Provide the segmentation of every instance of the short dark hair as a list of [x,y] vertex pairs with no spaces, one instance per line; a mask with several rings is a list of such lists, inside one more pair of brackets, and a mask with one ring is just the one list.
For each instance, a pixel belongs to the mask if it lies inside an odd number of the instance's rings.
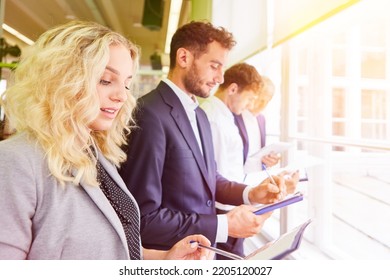
[[192,21],[178,28],[172,38],[170,46],[170,69],[174,68],[176,63],[176,53],[179,48],[185,48],[192,52],[195,57],[197,57],[205,52],[206,52],[208,45],[214,41],[218,42],[223,47],[229,50],[231,50],[236,43],[231,32],[228,32],[225,28],[221,27],[214,27],[211,23],[207,22],[196,21]]
[[224,76],[224,82],[220,86],[221,90],[227,88],[230,84],[235,83],[238,85],[238,91],[240,92],[244,90],[252,90],[257,92],[263,87],[264,83],[263,79],[254,66],[250,65],[246,63],[237,63],[225,71]]

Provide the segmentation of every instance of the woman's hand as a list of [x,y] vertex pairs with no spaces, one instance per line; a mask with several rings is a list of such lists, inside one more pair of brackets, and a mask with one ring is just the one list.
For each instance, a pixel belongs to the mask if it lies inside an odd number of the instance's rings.
[[165,259],[172,260],[209,260],[214,258],[214,253],[207,249],[198,247],[198,244],[201,244],[207,246],[211,245],[210,241],[202,235],[190,235],[175,244],[166,254]]

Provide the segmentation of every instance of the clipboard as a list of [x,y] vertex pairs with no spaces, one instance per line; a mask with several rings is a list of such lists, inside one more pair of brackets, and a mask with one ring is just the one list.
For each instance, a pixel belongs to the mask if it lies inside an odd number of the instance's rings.
[[298,192],[293,195],[288,197],[283,200],[270,204],[263,205],[257,208],[257,210],[253,212],[257,215],[261,215],[263,214],[289,205],[303,200],[303,194],[300,192]]
[[257,249],[248,255],[244,257],[216,248],[202,245],[203,244],[198,244],[199,247],[205,248],[215,252],[216,253],[235,260],[279,260],[283,259],[290,254],[298,249],[302,240],[304,231],[307,227],[312,221],[310,218],[309,220],[280,236],[276,240],[272,241]]

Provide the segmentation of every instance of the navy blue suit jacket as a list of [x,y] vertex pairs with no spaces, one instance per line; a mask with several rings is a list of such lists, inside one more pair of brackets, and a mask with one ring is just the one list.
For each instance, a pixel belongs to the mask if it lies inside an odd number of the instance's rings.
[[173,90],[164,82],[160,82],[156,89],[139,99],[135,114],[135,120],[138,127],[131,131],[127,153],[128,158],[119,172],[138,203],[141,211],[141,235],[144,248],[168,249],[182,238],[191,234],[203,234],[213,243],[215,242],[217,223],[215,201],[233,205],[243,204],[242,193],[246,185],[231,182],[219,175],[216,170],[210,125],[205,113],[199,107],[198,124],[203,145],[203,157],[183,106]]

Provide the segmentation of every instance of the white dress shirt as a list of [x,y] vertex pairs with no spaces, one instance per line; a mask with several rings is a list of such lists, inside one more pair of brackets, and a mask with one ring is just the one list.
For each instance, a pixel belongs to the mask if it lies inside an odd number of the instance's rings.
[[[214,150],[217,167],[217,171],[224,177],[229,180],[244,183],[245,177],[243,163],[243,142],[239,133],[238,127],[236,126],[233,115],[229,108],[218,98],[214,96],[210,96],[200,105],[207,115],[211,126],[212,132]],[[246,187],[243,193],[243,198],[244,204],[251,204],[248,197],[251,187]],[[216,207],[226,211],[230,210],[235,206],[226,205],[216,202]]]
[[207,114],[211,127],[212,131],[213,142],[215,157],[218,172],[223,176],[229,180],[242,183],[244,179],[243,158],[243,142],[240,136],[238,128],[235,123],[233,114],[225,104],[218,98],[214,96],[211,96],[202,103],[201,106]]

